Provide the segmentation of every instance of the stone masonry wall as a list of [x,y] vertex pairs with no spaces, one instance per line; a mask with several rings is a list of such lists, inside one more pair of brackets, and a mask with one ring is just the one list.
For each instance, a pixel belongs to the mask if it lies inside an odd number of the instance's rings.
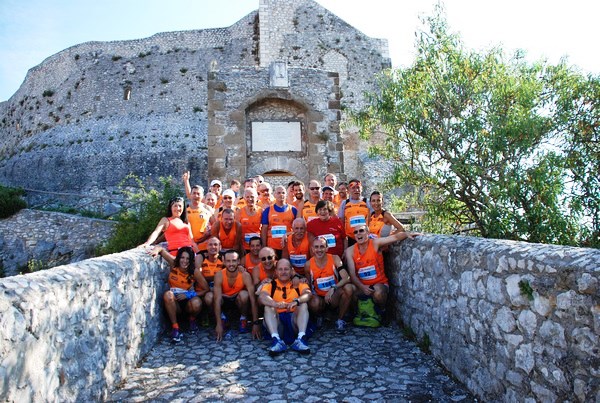
[[127,376],[128,372],[154,345],[161,330],[160,303],[168,271],[166,267],[139,250],[131,250],[31,274],[0,279],[0,385],[0,400],[20,402],[35,401],[104,401],[108,396],[108,392]]
[[50,267],[83,260],[94,256],[95,248],[110,237],[116,223],[112,221],[95,219],[54,212],[25,209],[10,217],[0,220],[0,264],[3,268],[5,276],[17,275],[20,268],[26,267],[30,260],[38,261]]
[[397,310],[402,321],[416,333],[418,339],[431,341],[431,352],[462,382],[484,401],[502,401],[509,402],[600,401],[600,252],[594,249],[576,248],[464,237],[424,236],[414,241],[406,241],[391,248],[388,263],[393,293],[397,302]]

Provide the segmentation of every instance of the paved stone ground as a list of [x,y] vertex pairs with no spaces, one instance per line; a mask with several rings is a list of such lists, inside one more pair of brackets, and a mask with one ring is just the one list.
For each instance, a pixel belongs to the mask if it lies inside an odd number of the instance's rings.
[[345,334],[340,335],[328,324],[310,339],[311,355],[305,356],[290,350],[272,359],[267,353],[268,341],[252,341],[250,335],[234,333],[232,339],[217,343],[212,330],[202,329],[196,334],[186,333],[183,341],[174,346],[165,336],[130,375],[125,383],[111,395],[110,401],[201,402],[207,401],[274,402],[393,402],[475,402],[474,397],[459,383],[450,377],[431,356],[423,353],[414,342],[408,341],[396,325],[376,329],[349,327]]

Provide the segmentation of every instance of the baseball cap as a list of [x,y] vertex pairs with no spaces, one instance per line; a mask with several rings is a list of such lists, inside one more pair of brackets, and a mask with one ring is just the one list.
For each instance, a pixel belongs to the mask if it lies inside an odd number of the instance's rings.
[[219,180],[212,180],[210,184],[210,188],[211,187],[215,185],[220,185],[218,186],[222,187],[222,182]]
[[328,190],[329,190],[333,192],[335,192],[335,191],[332,187],[328,186],[323,186],[321,190],[323,191]]

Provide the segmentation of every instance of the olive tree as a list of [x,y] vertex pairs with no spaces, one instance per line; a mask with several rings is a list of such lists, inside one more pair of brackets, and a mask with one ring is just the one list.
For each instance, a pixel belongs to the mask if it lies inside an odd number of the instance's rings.
[[[585,99],[595,106],[598,101],[597,94],[590,93],[590,82],[564,63],[552,66],[544,62],[528,63],[520,51],[508,58],[499,47],[480,53],[466,49],[458,35],[450,33],[439,5],[434,16],[424,19],[427,29],[416,33],[416,60],[411,67],[386,71],[378,77],[378,91],[367,95],[367,106],[354,114],[354,122],[358,125],[362,137],[367,139],[375,132],[385,133],[385,143],[370,147],[372,153],[384,156],[395,163],[395,171],[387,185],[412,184],[420,190],[423,204],[432,222],[456,229],[468,225],[474,226],[482,236],[544,243],[577,244],[580,236],[579,223],[584,213],[585,197],[593,198],[598,203],[598,186],[580,189],[582,197],[576,200],[572,194],[577,182],[571,171],[578,161],[591,157],[578,154],[580,148],[570,146],[581,132],[575,110],[581,115],[587,111],[577,107]],[[595,167],[577,173],[589,183],[589,176],[598,175],[597,153]],[[581,85],[579,92],[566,90],[576,77]],[[591,126],[599,121],[593,115]]]

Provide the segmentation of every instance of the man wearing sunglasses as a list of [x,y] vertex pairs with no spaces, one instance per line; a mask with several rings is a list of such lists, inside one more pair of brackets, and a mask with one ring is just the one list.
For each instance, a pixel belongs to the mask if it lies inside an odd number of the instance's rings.
[[292,283],[293,269],[290,262],[286,259],[282,259],[277,262],[276,271],[277,279],[264,285],[259,295],[259,302],[265,307],[264,318],[266,326],[272,337],[272,344],[269,350],[269,355],[274,356],[285,352],[290,344],[292,349],[302,354],[309,354],[310,350],[306,341],[309,316],[308,303],[311,298],[311,291],[307,284],[301,283],[295,288]]
[[302,212],[302,216],[307,223],[313,219],[317,218],[316,205],[321,198],[321,186],[319,182],[315,180],[310,180],[309,185],[309,195],[308,199],[304,201]]
[[[346,262],[352,282],[357,288],[357,293],[360,298],[366,299],[371,298],[375,305],[375,309],[378,314],[373,317],[378,323],[381,319],[379,315],[384,312],[387,301],[389,286],[389,282],[384,270],[383,257],[380,251],[384,247],[395,242],[409,238],[414,239],[419,233],[398,232],[390,236],[373,239],[369,238],[369,233],[368,226],[363,224],[354,227],[353,233],[357,242],[345,251]],[[379,326],[377,324],[372,327]]]
[[275,276],[275,267],[277,260],[276,253],[272,248],[268,247],[264,247],[260,250],[259,255],[260,262],[252,271],[253,283],[258,292],[261,286],[265,283],[271,281]]
[[348,246],[354,245],[355,241],[354,229],[361,225],[369,225],[370,209],[366,199],[362,197],[362,183],[357,179],[352,179],[349,183],[349,198],[342,202],[339,208],[338,213],[339,218],[345,223],[346,236],[348,237]]

